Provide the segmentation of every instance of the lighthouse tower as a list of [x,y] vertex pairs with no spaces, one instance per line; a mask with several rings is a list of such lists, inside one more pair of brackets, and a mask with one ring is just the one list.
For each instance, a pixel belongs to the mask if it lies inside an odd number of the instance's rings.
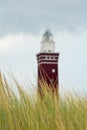
[[41,87],[41,83],[46,83],[48,87],[49,86],[52,90],[52,91],[56,91],[57,93],[59,85],[58,76],[58,65],[59,53],[55,52],[55,41],[54,43],[52,32],[51,34],[50,30],[46,30],[43,35],[41,43],[41,46],[40,53],[37,54],[38,71],[38,85],[39,89]]

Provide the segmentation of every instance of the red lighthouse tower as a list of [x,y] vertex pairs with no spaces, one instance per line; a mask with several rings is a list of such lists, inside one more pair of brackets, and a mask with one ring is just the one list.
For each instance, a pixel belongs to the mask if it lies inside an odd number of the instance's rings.
[[55,52],[55,42],[53,41],[53,37],[52,33],[48,30],[47,29],[43,35],[43,37],[41,43],[41,50],[40,50],[41,52],[37,54],[38,70],[38,85],[39,89],[41,86],[40,82],[41,83],[45,82],[52,90],[57,92],[58,90],[59,85],[58,76],[58,65],[59,53]]

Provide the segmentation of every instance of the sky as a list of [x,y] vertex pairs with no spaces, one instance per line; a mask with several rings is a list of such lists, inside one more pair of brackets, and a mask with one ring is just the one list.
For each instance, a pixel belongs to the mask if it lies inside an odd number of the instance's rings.
[[62,87],[63,85],[65,90],[67,88],[66,87],[70,90],[74,89],[78,89],[79,92],[83,90],[86,94],[87,92],[87,38],[87,0],[32,0],[0,0],[0,70],[7,71],[11,71],[20,81],[25,83],[26,79],[28,82],[28,78],[33,81],[37,82],[37,65],[36,54],[40,52],[40,42],[42,38],[42,35],[46,28],[49,28],[52,32],[54,36],[54,40],[56,43],[56,52],[60,52],[59,63],[59,74],[60,90],[63,91]]

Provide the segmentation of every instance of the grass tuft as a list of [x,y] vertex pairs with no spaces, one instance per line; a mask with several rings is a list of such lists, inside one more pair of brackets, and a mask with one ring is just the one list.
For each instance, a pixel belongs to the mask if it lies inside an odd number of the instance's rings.
[[42,84],[42,86],[44,94],[44,98],[42,99],[37,93],[37,101],[34,102],[30,97],[29,95],[21,86],[15,79],[13,79],[14,81],[15,87],[17,88],[19,95],[19,97],[17,97],[15,93],[11,88],[6,79],[4,75],[2,79],[2,75],[0,71],[0,130],[87,130],[87,97],[83,98],[76,95],[78,94],[67,96],[66,94],[63,100],[60,96],[59,99],[49,91],[46,89],[45,84]]

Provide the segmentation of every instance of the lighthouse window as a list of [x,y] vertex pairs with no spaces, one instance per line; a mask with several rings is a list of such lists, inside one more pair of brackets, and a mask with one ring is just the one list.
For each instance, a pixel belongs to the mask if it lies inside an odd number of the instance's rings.
[[51,52],[51,50],[48,50],[48,52]]
[[46,52],[46,50],[43,51]]
[[55,73],[55,69],[52,69],[52,73]]

